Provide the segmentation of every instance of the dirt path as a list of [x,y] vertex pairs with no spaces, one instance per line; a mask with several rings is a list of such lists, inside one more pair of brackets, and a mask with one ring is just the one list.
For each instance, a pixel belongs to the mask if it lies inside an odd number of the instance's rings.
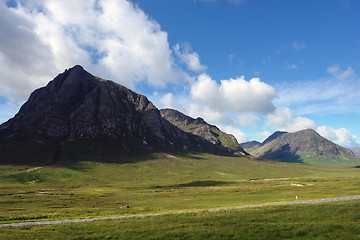
[[322,199],[312,200],[300,201],[290,202],[274,203],[254,205],[238,207],[224,208],[209,209],[189,211],[184,211],[169,213],[148,214],[138,215],[117,216],[111,217],[92,218],[82,219],[78,219],[60,220],[48,221],[28,222],[18,223],[4,224],[0,224],[0,228],[3,227],[23,227],[30,226],[49,225],[58,224],[73,223],[88,222],[104,220],[129,219],[127,218],[138,218],[156,216],[175,214],[194,213],[202,212],[207,211],[212,212],[217,211],[232,210],[239,209],[252,208],[270,206],[288,205],[301,204],[311,204],[322,203],[342,201],[356,200],[360,200],[360,196],[354,196],[352,197],[346,197],[336,198]]
[[42,168],[45,166],[39,166],[41,167],[36,167],[29,169],[26,170],[27,173],[31,173],[31,172]]

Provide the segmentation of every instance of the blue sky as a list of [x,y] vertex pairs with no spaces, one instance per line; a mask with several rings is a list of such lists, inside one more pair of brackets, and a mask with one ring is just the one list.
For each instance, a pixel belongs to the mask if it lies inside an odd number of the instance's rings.
[[80,64],[90,72],[104,78],[113,80],[147,96],[159,108],[169,107],[177,109],[193,117],[201,116],[207,121],[236,136],[239,142],[255,139],[261,141],[276,130],[295,131],[311,127],[325,137],[343,146],[349,147],[358,146],[360,142],[360,53],[360,1],[354,0],[272,0],[135,0],[131,1],[119,0],[63,1],[49,0],[9,1],[1,0],[0,5],[0,84],[0,122],[4,122],[15,114],[33,90],[44,85],[65,69]]

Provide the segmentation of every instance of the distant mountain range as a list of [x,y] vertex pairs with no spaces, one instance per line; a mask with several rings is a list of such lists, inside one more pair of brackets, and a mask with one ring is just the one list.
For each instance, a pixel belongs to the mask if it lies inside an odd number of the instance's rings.
[[192,118],[176,110],[170,109],[159,110],[144,96],[136,93],[125,87],[115,83],[92,75],[78,65],[58,75],[44,87],[35,90],[13,118],[0,125],[0,163],[25,164],[35,164],[58,163],[65,161],[87,160],[121,162],[131,159],[138,160],[140,155],[158,151],[175,153],[186,152],[204,152],[216,154],[237,154],[247,155],[247,152],[257,157],[292,162],[300,162],[321,165],[360,165],[360,160],[348,149],[339,146],[321,136],[311,129],[299,131],[294,133],[276,132],[261,143],[254,141],[239,145],[234,136],[223,132],[217,127],[208,123],[201,118]]
[[276,132],[267,138],[263,143],[251,142],[241,144],[242,147],[252,155],[260,158],[285,161],[288,162],[295,162],[308,163],[318,165],[355,165],[360,164],[360,159],[356,157],[352,151],[346,148],[344,148],[328,140],[321,136],[315,131],[311,129],[303,130],[292,133],[282,132]]
[[[28,100],[21,108],[15,117],[0,125],[0,163],[33,163],[37,162],[50,163],[79,159],[88,160],[121,161],[124,156],[155,151],[177,152],[182,151],[192,151],[228,154],[237,151],[243,151],[232,136],[226,135],[213,126],[219,137],[225,141],[216,140],[200,134],[190,133],[179,128],[162,117],[158,109],[144,96],[136,93],[125,87],[115,83],[92,75],[79,66],[75,66],[59,75],[45,86],[34,91]],[[204,120],[201,124],[205,124]]]
[[219,128],[214,125],[210,125],[201,118],[200,117],[196,119],[190,117],[176,110],[170,109],[161,109],[160,112],[161,116],[177,127],[181,129],[186,132],[199,136],[209,141],[213,144],[217,146],[222,146],[228,148],[232,151],[240,153],[244,155],[247,154],[239,144],[236,139],[233,135],[222,132]]

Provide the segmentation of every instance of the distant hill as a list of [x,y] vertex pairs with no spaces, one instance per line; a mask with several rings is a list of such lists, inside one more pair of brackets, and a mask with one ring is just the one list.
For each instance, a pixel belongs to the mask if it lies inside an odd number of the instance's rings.
[[261,146],[261,143],[257,141],[248,141],[250,142],[241,143],[240,145],[245,151],[249,153],[253,151],[260,146]]
[[224,147],[228,148],[233,151],[246,155],[247,154],[239,144],[236,139],[233,135],[222,132],[219,128],[214,125],[210,125],[201,118],[200,117],[195,119],[188,116],[176,110],[172,109],[161,109],[160,112],[161,116],[177,127],[181,129],[186,132],[199,136],[209,141],[215,145]]
[[59,75],[45,86],[34,91],[18,112],[15,117],[0,125],[0,163],[32,163],[36,162],[47,163],[73,159],[112,161],[121,161],[121,156],[137,153],[153,151],[193,151],[217,153],[228,153],[233,151],[221,145],[215,144],[203,138],[186,132],[171,124],[161,116],[157,108],[144,96],[136,93],[125,87],[115,83],[92,75],[79,66],[75,66]]
[[250,154],[260,158],[278,160],[289,162],[295,162],[308,163],[318,165],[342,165],[353,166],[360,164],[360,159],[355,156],[351,150],[342,147],[328,140],[321,136],[315,131],[311,129],[307,129],[292,133],[280,132],[276,132],[265,140],[262,144],[254,148],[250,153]]
[[360,147],[353,147],[355,148],[351,148],[352,152],[358,157],[360,157]]

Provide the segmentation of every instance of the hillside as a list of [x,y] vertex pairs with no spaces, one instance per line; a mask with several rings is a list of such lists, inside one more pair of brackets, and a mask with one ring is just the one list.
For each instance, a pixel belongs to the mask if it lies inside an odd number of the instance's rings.
[[219,145],[215,145],[201,137],[183,131],[162,118],[157,108],[144,96],[136,93],[125,87],[115,83],[92,75],[79,66],[75,66],[59,75],[45,86],[34,91],[15,117],[0,125],[0,162],[21,163],[21,162],[32,163],[38,162],[47,163],[82,158],[106,161],[121,161],[122,157],[130,154],[155,151],[193,151],[219,153],[228,153],[229,149]]
[[313,130],[312,129],[308,129],[292,133],[280,132],[276,132],[268,138],[259,146],[250,153],[255,156],[261,158],[278,160],[290,162],[297,162],[308,163],[318,165],[343,165],[354,166],[360,163],[360,159],[353,154],[351,150],[342,147],[326,139]]
[[233,135],[222,132],[219,128],[214,125],[210,125],[201,118],[200,117],[196,119],[190,117],[176,110],[170,109],[161,109],[160,112],[161,116],[177,127],[181,129],[186,132],[199,136],[209,141],[215,145],[224,147],[236,152],[246,155],[246,153],[243,149],[239,144],[236,139]]
[[253,151],[260,146],[261,146],[261,143],[257,141],[248,141],[250,142],[245,142],[240,144],[240,145],[245,151],[250,153],[251,152]]
[[352,152],[358,157],[360,157],[360,147],[353,147],[355,148],[351,148]]

